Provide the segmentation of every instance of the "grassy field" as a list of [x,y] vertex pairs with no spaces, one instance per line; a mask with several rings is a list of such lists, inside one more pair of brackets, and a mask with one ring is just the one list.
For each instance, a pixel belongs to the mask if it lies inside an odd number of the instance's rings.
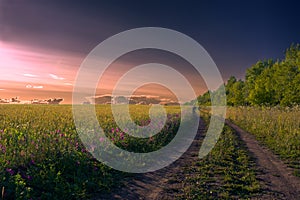
[[295,168],[295,175],[300,176],[300,107],[288,108],[275,107],[271,108],[265,107],[229,107],[227,113],[227,117],[242,128],[255,135],[258,140],[260,141],[277,154],[288,163],[291,167]]
[[[0,105],[0,184],[3,199],[81,199],[90,197],[91,193],[98,192],[109,191],[113,189],[115,184],[119,184],[120,179],[130,175],[112,169],[97,161],[90,155],[82,144],[77,135],[73,121],[72,112],[72,107],[67,105],[55,105],[51,106],[43,105]],[[168,118],[167,123],[160,133],[151,138],[141,139],[134,138],[119,130],[113,119],[109,106],[104,106],[98,105],[96,109],[98,119],[107,136],[117,145],[127,150],[134,151],[147,152],[155,150],[172,140],[180,123],[179,107],[167,107]],[[141,125],[145,125],[149,123],[148,106],[135,106],[130,108],[133,120]],[[96,139],[101,141],[101,137]]]
[[[71,105],[0,105],[0,187],[2,191],[1,198],[6,199],[85,199],[91,197],[96,193],[109,192],[119,187],[123,178],[131,178],[132,174],[122,172],[114,170],[94,159],[81,142],[77,134],[73,120],[72,109]],[[209,155],[186,166],[183,175],[178,176],[174,173],[173,182],[179,182],[183,185],[176,193],[178,199],[248,198],[257,194],[262,189],[257,178],[254,163],[243,144],[232,129],[225,126],[218,143]],[[247,130],[257,135],[257,137],[285,158],[289,160],[291,165],[299,166],[299,109],[287,109],[229,108],[228,117]],[[133,138],[119,129],[113,119],[110,106],[98,105],[96,109],[98,119],[108,138],[119,147],[129,151],[140,152],[148,152],[156,150],[168,144],[174,137],[180,124],[180,107],[166,107],[168,115],[167,122],[161,132],[150,138]],[[146,125],[150,123],[148,113],[150,106],[130,106],[131,117],[138,125]],[[209,116],[203,113],[202,116],[208,125]],[[101,137],[95,139],[101,141]]]

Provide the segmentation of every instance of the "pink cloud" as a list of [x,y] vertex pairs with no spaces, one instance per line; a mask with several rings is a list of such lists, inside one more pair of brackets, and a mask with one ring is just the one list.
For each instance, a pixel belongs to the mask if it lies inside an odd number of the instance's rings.
[[57,76],[58,75],[53,74],[49,74],[50,77],[56,80],[64,80],[65,78]]
[[27,74],[23,74],[24,76],[29,77],[37,77],[37,75],[31,74],[25,73]]

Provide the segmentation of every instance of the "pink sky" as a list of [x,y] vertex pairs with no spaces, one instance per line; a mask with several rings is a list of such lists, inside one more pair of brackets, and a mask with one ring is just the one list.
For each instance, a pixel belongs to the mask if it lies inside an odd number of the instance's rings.
[[42,98],[53,98],[60,94],[65,93],[70,95],[72,91],[73,87],[72,87],[75,75],[81,61],[79,57],[75,55],[69,55],[66,53],[58,53],[48,52],[44,50],[36,49],[31,49],[20,45],[4,43],[2,42],[0,45],[0,98],[10,98],[13,96],[20,96],[22,99],[27,100],[37,97]]
[[[53,98],[64,98],[64,103],[71,103],[73,86],[77,71],[79,68],[81,63],[86,55],[80,55],[75,53],[52,51],[44,49],[30,48],[31,47],[10,43],[0,42],[0,98],[11,98],[15,96],[19,96],[21,100],[30,100],[36,98],[42,99]],[[116,62],[108,69],[100,80],[99,84],[100,86],[97,91],[99,95],[111,92],[119,77],[131,68],[139,63]],[[157,95],[163,98],[173,96],[170,92],[162,87],[155,85],[151,86],[147,85],[139,89],[135,94]],[[187,73],[196,93],[199,94],[204,91],[203,86],[204,84],[200,76],[195,76],[193,72]]]

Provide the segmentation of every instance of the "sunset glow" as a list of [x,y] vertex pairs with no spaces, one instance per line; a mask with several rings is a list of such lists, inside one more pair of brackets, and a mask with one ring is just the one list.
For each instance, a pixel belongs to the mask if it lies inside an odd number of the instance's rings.
[[[71,103],[71,98],[73,87],[73,83],[76,77],[76,74],[85,55],[77,55],[64,52],[63,54],[56,52],[37,49],[16,45],[9,44],[2,42],[0,54],[1,61],[0,66],[0,77],[1,89],[0,98],[10,98],[18,95],[22,100],[28,100],[36,98],[40,98],[44,99],[57,97],[64,98],[64,103]],[[158,60],[159,63],[167,60],[167,64],[173,65],[168,59],[176,59],[174,56],[167,59],[160,59],[144,56],[143,59],[135,60],[130,56],[125,56],[113,63],[101,78],[99,84],[96,95],[111,93],[116,83],[120,77],[130,69],[140,64]],[[139,90],[134,93],[144,95],[157,95],[161,98],[169,98],[174,99],[168,89],[155,85],[141,86]],[[183,71],[178,66],[187,64],[179,60],[177,62],[177,70],[181,70],[191,82],[197,94],[199,94],[205,90],[205,85],[202,80],[200,75],[193,74],[192,71],[187,69]],[[131,80],[130,84],[134,84],[134,76]],[[141,55],[137,52],[135,58]],[[122,88],[126,91],[126,85]],[[138,74],[136,76],[142,76]]]
[[[36,98],[64,98],[63,103],[71,103],[73,87],[76,76],[81,64],[89,53],[99,44],[106,39],[123,31],[139,27],[166,27],[184,33],[198,42],[205,48],[216,64],[225,82],[232,74],[238,78],[243,78],[246,70],[258,60],[269,58],[280,57],[283,50],[293,42],[298,42],[299,30],[286,23],[280,23],[283,27],[279,29],[274,26],[274,20],[281,22],[283,15],[262,12],[254,16],[252,11],[258,8],[255,4],[249,5],[249,9],[242,13],[231,6],[224,5],[234,18],[222,15],[224,8],[204,3],[203,7],[186,7],[182,4],[184,11],[180,15],[170,3],[162,4],[160,10],[149,3],[149,9],[144,9],[148,6],[135,9],[137,13],[125,11],[132,9],[127,3],[121,2],[117,5],[100,2],[95,6],[87,4],[82,5],[79,1],[73,2],[73,6],[65,2],[50,1],[46,3],[39,1],[16,1],[2,0],[0,6],[0,98],[11,98],[17,96],[24,100],[30,100]],[[174,68],[188,79],[198,96],[208,90],[201,76],[189,64],[177,56],[171,55],[165,52],[157,52],[145,50],[140,52],[131,52],[114,62],[100,79],[95,96],[110,93],[118,79],[128,70],[139,65],[149,63],[160,63]],[[168,92],[162,88],[148,85],[136,92],[150,95],[169,96]],[[297,12],[290,12],[284,16],[292,20],[292,14]],[[252,34],[254,30],[261,30],[256,34]],[[174,16],[171,21],[167,16]],[[247,24],[242,29],[241,24]],[[215,77],[206,77],[213,80]],[[243,18],[243,23],[238,22]]]
[[63,95],[69,104],[70,100],[70,94],[72,91],[72,83],[76,74],[76,63],[78,67],[78,57],[67,55],[56,55],[51,52],[46,53],[42,52],[37,49],[30,49],[26,47],[15,45],[6,44],[2,41],[0,48],[0,77],[1,89],[0,98],[10,98],[13,96],[20,96],[21,99],[28,100],[35,98],[51,98]]

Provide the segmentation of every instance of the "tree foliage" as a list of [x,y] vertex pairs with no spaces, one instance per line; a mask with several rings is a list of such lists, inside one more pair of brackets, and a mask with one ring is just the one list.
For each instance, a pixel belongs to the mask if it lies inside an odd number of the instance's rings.
[[[238,80],[233,76],[230,77],[225,85],[227,100],[227,104],[232,106],[245,105],[264,105],[273,106],[277,105],[286,106],[300,105],[300,44],[295,45],[293,43],[285,52],[285,59],[275,61],[271,59],[257,62],[246,71],[245,80]],[[200,105],[210,105],[210,96],[218,93],[218,90],[205,93],[197,98]]]

